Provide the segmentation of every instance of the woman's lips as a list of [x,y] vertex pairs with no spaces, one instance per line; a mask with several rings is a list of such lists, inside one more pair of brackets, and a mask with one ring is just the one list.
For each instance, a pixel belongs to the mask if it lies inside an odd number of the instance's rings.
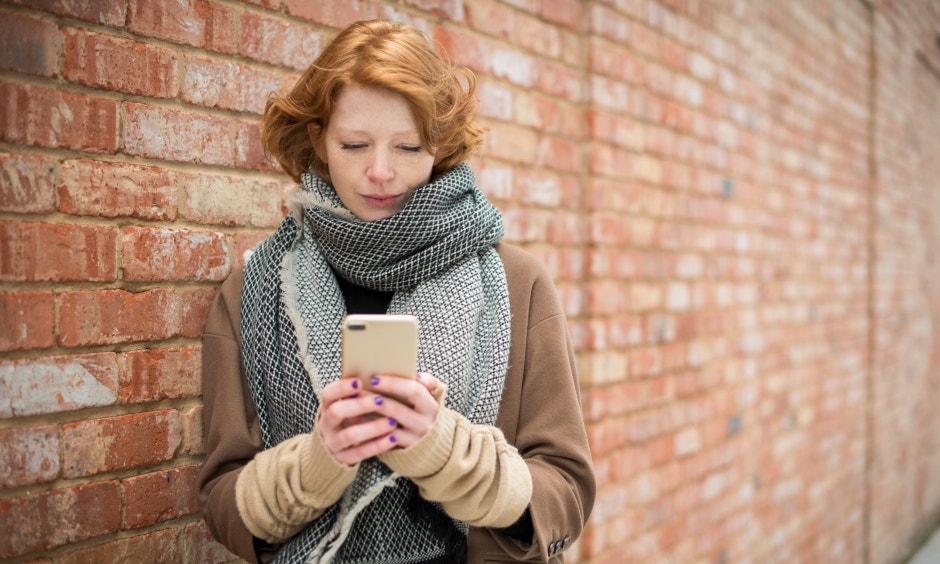
[[367,203],[375,207],[388,207],[394,205],[399,200],[400,196],[398,195],[386,195],[380,196],[364,195],[363,197]]

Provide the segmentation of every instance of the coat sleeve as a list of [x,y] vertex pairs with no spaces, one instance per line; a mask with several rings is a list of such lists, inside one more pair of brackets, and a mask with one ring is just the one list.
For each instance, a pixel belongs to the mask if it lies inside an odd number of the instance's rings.
[[240,272],[231,275],[222,288],[209,312],[202,341],[202,377],[203,411],[207,455],[197,482],[197,502],[212,536],[235,554],[253,564],[258,562],[253,536],[240,517],[236,502],[236,484],[242,469],[263,449],[256,414],[242,373],[238,326],[242,276]]
[[510,286],[510,298],[513,309],[513,335],[509,372],[497,424],[523,456],[532,477],[532,495],[528,513],[532,523],[533,535],[530,543],[521,542],[497,529],[480,528],[471,530],[470,544],[479,546],[480,563],[486,558],[520,561],[555,561],[580,536],[593,507],[596,489],[595,475],[583,420],[575,358],[567,329],[567,323],[551,277],[534,258],[517,248],[500,248]]

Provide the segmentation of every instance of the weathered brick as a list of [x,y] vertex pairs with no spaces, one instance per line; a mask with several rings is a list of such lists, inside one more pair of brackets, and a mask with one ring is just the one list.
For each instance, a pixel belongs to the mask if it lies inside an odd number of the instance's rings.
[[492,46],[484,39],[461,28],[449,25],[445,23],[435,28],[434,39],[439,43],[441,48],[453,64],[466,67],[480,73],[489,73],[492,57]]
[[213,288],[199,288],[199,289],[180,290],[180,298],[182,306],[182,336],[192,338],[201,338],[203,334],[206,320],[211,306],[217,294],[217,290]]
[[254,249],[265,239],[271,234],[267,232],[248,231],[250,232],[239,232],[234,237],[234,262],[233,269],[243,268]]
[[539,11],[541,16],[548,20],[562,25],[572,30],[577,31],[581,29],[582,15],[585,9],[583,3],[577,0],[543,0],[539,6]]
[[121,403],[136,403],[198,396],[201,390],[200,373],[201,354],[199,348],[150,349],[123,353],[120,360],[121,371],[120,386]]
[[200,223],[272,228],[278,226],[283,218],[282,209],[282,188],[280,183],[275,181],[261,181],[218,175],[190,174],[183,177],[183,199],[180,212],[183,217]]
[[362,0],[350,0],[343,2],[310,2],[303,0],[286,0],[287,11],[292,15],[317,23],[332,27],[341,28],[353,22],[363,20],[364,9]]
[[3,393],[0,402],[0,418],[6,418],[53,413],[114,404],[117,398],[118,388],[118,374],[115,353],[95,353],[86,355],[64,356],[18,360],[0,363],[0,389]]
[[183,453],[193,455],[205,454],[206,449],[204,424],[203,415],[203,408],[201,405],[184,412],[182,421],[183,427]]
[[222,4],[205,0],[128,0],[127,27],[133,32],[174,42],[224,53],[233,53],[235,49],[235,30],[236,12],[231,8]]
[[116,232],[113,228],[79,225],[28,223],[0,223],[0,280],[13,281],[83,281],[106,282],[116,280]]
[[250,122],[238,122],[235,145],[235,163],[236,167],[260,170],[279,170],[279,165],[271,162],[265,154],[261,144],[261,132],[259,124]]
[[178,411],[173,410],[159,411],[112,417],[103,419],[83,421],[62,425],[63,460],[62,469],[63,477],[72,478],[88,476],[99,473],[154,464],[174,459],[181,442],[181,429]]
[[111,0],[83,0],[79,3],[72,0],[5,0],[9,4],[18,5],[84,21],[118,27],[124,26],[126,15],[126,7],[124,2],[115,2]]
[[319,55],[325,43],[325,36],[307,26],[258,14],[246,12],[242,15],[239,53],[255,60],[304,71]]
[[514,19],[513,43],[532,53],[552,59],[559,59],[562,55],[562,32],[557,26],[534,17],[519,13]]
[[464,9],[467,22],[472,28],[483,33],[506,40],[512,36],[516,11],[510,7],[494,0],[480,0],[464,4]]
[[60,297],[60,313],[59,344],[63,346],[81,346],[162,340],[178,336],[181,329],[180,307],[178,297],[173,289],[161,288],[135,293],[119,290],[77,291],[64,293]]
[[228,275],[230,268],[227,246],[223,234],[211,232],[132,227],[128,227],[121,230],[122,261],[121,266],[124,280],[131,281],[202,280],[222,280]]
[[176,173],[163,168],[80,159],[65,161],[61,166],[62,182],[58,190],[60,211],[68,214],[103,217],[132,217],[148,220],[171,221],[177,218],[177,196]]
[[74,542],[116,532],[120,524],[121,512],[121,496],[118,482],[113,481],[86,485],[0,500],[0,515],[5,523],[15,523],[16,527],[8,527],[6,533],[0,536],[0,558],[9,558],[64,545]]
[[49,292],[19,292],[15,293],[0,293],[0,318],[4,319],[0,327],[0,351],[46,348],[54,344],[55,314],[55,304],[53,294]]
[[237,561],[231,553],[221,544],[215,541],[203,520],[185,526],[182,535],[182,553],[189,555],[189,562],[208,564],[212,563]]
[[116,101],[63,92],[37,86],[6,83],[0,83],[0,98],[4,105],[0,118],[0,141],[23,144],[109,153],[116,152],[118,145],[118,110]]
[[176,52],[168,48],[134,41],[118,37],[71,28],[63,28],[64,48],[62,68],[63,77],[73,82],[109,90],[162,98],[174,97],[179,89],[176,67],[177,61]]
[[124,150],[131,155],[168,160],[220,165],[231,165],[234,160],[235,143],[235,128],[232,121],[223,117],[207,115],[203,113],[165,108],[135,103],[127,103],[125,107]]
[[187,558],[183,558],[178,537],[179,533],[178,529],[172,528],[168,528],[149,533],[104,543],[60,555],[55,560],[56,564],[74,564],[115,563],[119,562],[128,563],[138,562],[145,558],[146,563],[159,564],[173,564],[183,561],[191,561]]
[[56,25],[50,21],[31,17],[26,15],[4,11],[0,17],[0,69],[21,73],[46,76],[54,76],[58,69],[58,56],[62,41]]
[[0,153],[0,211],[23,214],[36,213],[48,213],[54,211],[56,203],[55,192],[55,179],[59,164],[55,158],[32,155]]
[[[19,428],[0,430],[0,488],[12,488],[54,480],[59,474],[59,449],[57,428],[53,426]],[[0,367],[0,377],[2,377],[2,367]]]
[[185,56],[184,61],[183,100],[200,105],[261,114],[269,95],[280,90],[281,76],[273,72],[245,65],[205,57]]
[[129,529],[142,527],[196,513],[198,509],[196,502],[196,482],[199,471],[199,466],[186,466],[142,475],[126,479],[121,481],[124,492],[124,511],[123,528]]

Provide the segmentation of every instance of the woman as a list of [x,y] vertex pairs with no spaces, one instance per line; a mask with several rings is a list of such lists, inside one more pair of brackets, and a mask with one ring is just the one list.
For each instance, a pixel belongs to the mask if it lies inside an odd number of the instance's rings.
[[[473,75],[446,65],[416,29],[373,20],[354,24],[338,34],[287,96],[271,98],[262,123],[265,148],[301,186],[282,225],[223,286],[209,316],[203,342],[203,389],[208,454],[199,481],[199,505],[215,538],[248,562],[422,562],[561,561],[562,553],[581,532],[593,505],[595,483],[580,408],[578,384],[564,316],[548,274],[529,254],[498,242],[503,233],[502,217],[479,190],[465,161],[481,142],[483,130],[474,123]],[[340,323],[347,313],[411,313],[420,319],[419,372],[415,379],[376,375],[368,392],[356,378],[340,378]]]

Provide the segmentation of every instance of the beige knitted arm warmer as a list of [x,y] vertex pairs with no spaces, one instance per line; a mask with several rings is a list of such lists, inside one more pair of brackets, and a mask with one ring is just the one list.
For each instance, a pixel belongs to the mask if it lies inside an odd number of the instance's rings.
[[311,433],[299,435],[261,452],[241,471],[236,483],[236,500],[239,513],[249,531],[256,537],[272,543],[279,543],[288,539],[321,514],[340,497],[356,475],[357,466],[347,466],[336,462],[323,443],[317,429]]
[[380,459],[393,470],[412,479],[425,499],[441,503],[447,514],[472,526],[485,527],[505,527],[511,525],[521,516],[531,500],[532,480],[528,467],[516,449],[506,441],[501,431],[493,426],[475,425],[455,411],[442,407],[430,432],[415,444],[405,449],[394,450],[379,455]]

